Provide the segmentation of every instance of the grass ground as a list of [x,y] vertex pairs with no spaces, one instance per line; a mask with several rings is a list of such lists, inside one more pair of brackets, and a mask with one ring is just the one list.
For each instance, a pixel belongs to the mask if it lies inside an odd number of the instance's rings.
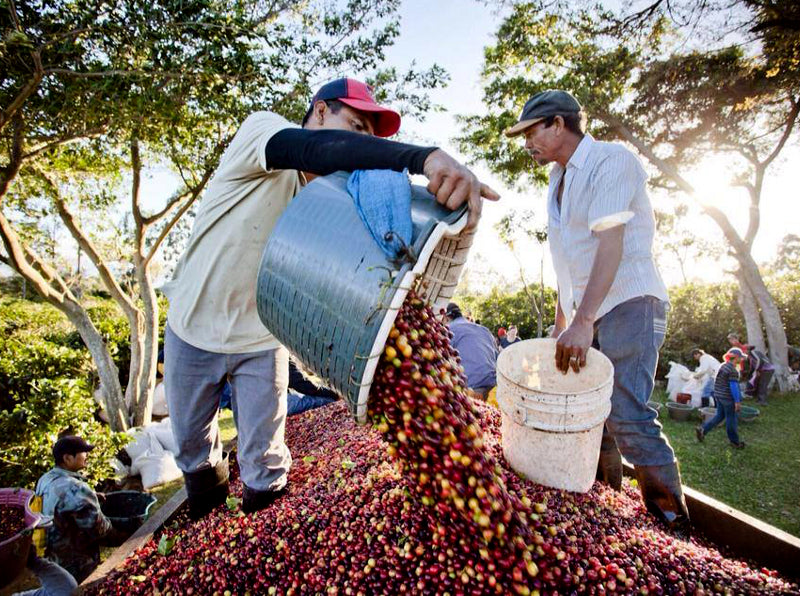
[[[664,407],[660,419],[680,462],[683,480],[685,484],[746,513],[773,525],[796,536],[800,536],[800,392],[782,395],[772,394],[768,406],[760,407],[761,415],[753,422],[739,424],[739,436],[747,445],[742,451],[729,447],[724,425],[720,425],[708,434],[703,443],[697,442],[694,429],[700,422],[699,413],[694,412],[689,422],[679,422],[669,419]],[[662,391],[653,396],[655,401],[666,402],[666,394]],[[745,404],[754,405],[752,400],[746,400]]]

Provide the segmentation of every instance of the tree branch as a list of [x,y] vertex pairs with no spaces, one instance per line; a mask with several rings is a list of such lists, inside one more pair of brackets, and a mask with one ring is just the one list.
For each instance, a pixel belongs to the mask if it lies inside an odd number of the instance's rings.
[[97,269],[101,279],[111,295],[115,300],[129,315],[135,313],[138,309],[131,299],[120,286],[105,261],[99,253],[94,244],[83,230],[73,214],[69,209],[55,182],[44,172],[37,170],[38,175],[46,182],[53,196],[55,205],[60,217],[77,243],[90,259]]
[[93,138],[102,135],[105,131],[105,125],[80,132],[75,132],[47,142],[35,146],[29,151],[22,156],[23,160],[28,159],[55,147],[77,140],[88,138]]
[[144,225],[144,220],[140,209],[139,200],[141,177],[141,169],[142,169],[138,139],[134,136],[131,140],[130,144],[131,158],[132,182],[131,193],[131,206],[132,212],[137,228],[141,229]]
[[63,304],[65,297],[64,293],[56,291],[39,271],[34,268],[28,261],[27,256],[28,250],[24,247],[10,222],[5,217],[0,211],[0,234],[8,256],[6,262],[21,275],[30,282],[45,299],[54,304]]
[[14,128],[12,138],[12,144],[8,164],[4,167],[0,169],[0,205],[2,205],[2,200],[6,193],[11,182],[16,176],[22,161],[23,135],[23,120],[19,115],[15,115],[14,120]]
[[[181,72],[169,71],[151,71],[134,69],[130,70],[118,69],[105,71],[85,72],[79,72],[67,68],[49,67],[44,70],[43,75],[58,74],[66,75],[75,78],[99,78],[115,76],[132,77],[163,77],[173,79],[197,78],[198,79],[207,78],[209,75],[203,72],[185,71]],[[244,73],[240,75],[230,75],[218,73],[214,73],[213,77],[229,82],[236,82],[255,77],[258,73]]]
[[765,160],[761,162],[765,169],[776,159],[790,137],[796,122],[800,113],[800,98],[792,98],[791,101],[792,105],[792,109],[787,117],[784,131],[778,143],[770,155]]
[[27,260],[44,278],[47,282],[51,284],[55,283],[60,292],[66,295],[71,295],[71,291],[66,282],[60,274],[28,246],[23,244],[23,248],[26,254]]
[[186,212],[192,206],[199,196],[213,172],[213,168],[208,168],[205,173],[200,183],[192,189],[189,197],[163,228],[147,254],[144,261],[146,267],[155,256],[160,246],[171,230]]
[[143,217],[143,221],[149,226],[157,222],[164,217],[177,205],[188,196],[192,193],[191,189],[188,189],[182,192],[177,193],[167,201],[167,203],[163,209],[153,214]]

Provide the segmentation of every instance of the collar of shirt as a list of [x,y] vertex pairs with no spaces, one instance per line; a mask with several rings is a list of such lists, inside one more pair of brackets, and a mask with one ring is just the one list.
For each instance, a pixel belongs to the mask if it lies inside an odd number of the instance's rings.
[[56,475],[70,477],[83,481],[85,481],[84,477],[78,472],[74,472],[66,469],[56,465],[53,469]]
[[583,168],[593,145],[595,141],[591,135],[587,133],[584,136],[568,161],[568,166],[572,166],[581,169]]
[[568,190],[570,180],[565,179],[562,194],[562,200],[561,209],[559,209],[558,200],[558,187],[562,177],[566,177],[569,173],[570,167],[579,169],[583,169],[593,146],[596,142],[592,136],[587,133],[580,142],[573,153],[568,160],[566,169],[557,162],[555,162],[550,173],[550,180],[548,202],[548,208],[552,216],[560,220],[560,211],[564,209],[567,202]]

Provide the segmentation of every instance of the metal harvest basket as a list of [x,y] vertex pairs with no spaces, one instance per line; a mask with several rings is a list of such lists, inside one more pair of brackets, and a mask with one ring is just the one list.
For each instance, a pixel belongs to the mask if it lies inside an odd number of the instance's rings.
[[347,173],[340,172],[313,181],[294,198],[277,223],[265,247],[257,282],[258,312],[263,323],[306,367],[327,382],[346,399],[358,422],[366,422],[368,394],[380,356],[397,314],[408,292],[419,279],[419,294],[437,308],[444,307],[453,295],[474,236],[473,231],[465,232],[467,217],[466,206],[453,212],[438,204],[426,189],[412,185],[412,240],[409,252],[416,257],[413,262],[395,263],[386,257],[360,219],[351,196],[346,191]]

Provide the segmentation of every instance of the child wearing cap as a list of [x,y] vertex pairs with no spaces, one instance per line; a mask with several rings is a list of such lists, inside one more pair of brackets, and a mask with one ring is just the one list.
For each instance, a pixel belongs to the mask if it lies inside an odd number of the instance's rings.
[[721,365],[715,377],[714,390],[714,398],[716,405],[716,415],[704,424],[697,427],[696,432],[698,441],[702,442],[706,434],[724,420],[726,424],[726,430],[731,446],[740,449],[745,447],[745,443],[740,440],[738,433],[738,419],[737,415],[741,406],[741,394],[739,384],[739,366],[747,358],[740,348],[732,348],[724,356],[725,363]]

